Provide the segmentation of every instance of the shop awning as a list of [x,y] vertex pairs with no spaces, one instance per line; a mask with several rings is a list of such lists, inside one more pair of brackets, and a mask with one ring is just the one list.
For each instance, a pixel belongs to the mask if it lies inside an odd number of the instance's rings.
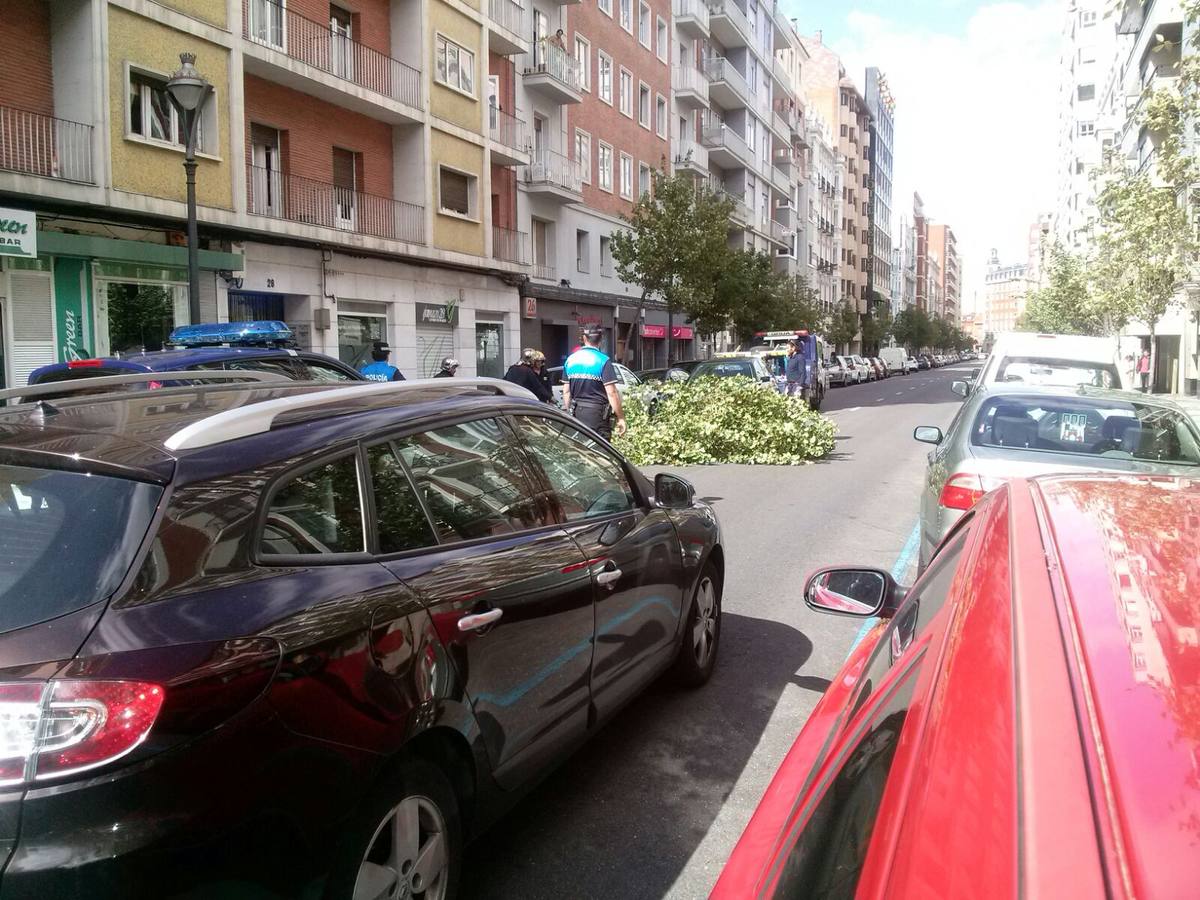
[[[37,237],[39,254],[97,258],[151,265],[164,268],[181,267],[185,270],[188,264],[186,247],[118,239],[92,235],[81,235],[39,230]],[[198,254],[200,269],[237,272],[244,270],[243,254],[200,249]]]

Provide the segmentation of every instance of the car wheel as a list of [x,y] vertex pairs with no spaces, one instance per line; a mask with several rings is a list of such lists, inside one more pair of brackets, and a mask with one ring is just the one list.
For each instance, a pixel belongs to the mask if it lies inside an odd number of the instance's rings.
[[686,687],[699,687],[708,681],[715,666],[719,643],[721,623],[721,581],[716,568],[709,562],[701,574],[696,587],[673,671],[674,681]]
[[456,896],[462,856],[462,838],[458,802],[448,780],[437,767],[423,760],[413,759],[404,762],[397,773],[372,789],[347,831],[326,891],[326,900],[393,900],[397,898],[420,898],[424,900],[451,900]]

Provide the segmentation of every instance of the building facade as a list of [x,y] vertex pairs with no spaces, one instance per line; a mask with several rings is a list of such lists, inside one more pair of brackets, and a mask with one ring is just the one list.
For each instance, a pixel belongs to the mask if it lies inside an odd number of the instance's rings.
[[1028,290],[1026,263],[1001,265],[997,251],[993,249],[987,263],[984,286],[983,332],[985,337],[1016,330],[1018,321],[1023,314]]
[[932,224],[927,228],[931,251],[936,254],[940,262],[937,278],[938,290],[938,300],[933,306],[937,315],[956,324],[961,316],[961,262],[954,233],[950,226],[943,224]]
[[831,312],[840,298],[838,271],[838,261],[841,244],[840,222],[842,206],[837,144],[829,127],[817,112],[810,112],[806,126],[808,150],[810,163],[803,187],[802,208],[805,212],[799,256],[806,265],[806,274],[824,313]]
[[869,174],[864,175],[864,184],[869,186],[869,209],[870,259],[867,288],[870,299],[890,309],[892,305],[892,189],[895,103],[886,78],[878,68],[872,67],[866,70],[866,84],[865,99],[870,114],[869,151]]
[[913,201],[913,224],[915,255],[914,273],[915,277],[915,292],[914,296],[916,308],[932,316],[936,311],[930,304],[928,259],[929,245],[929,224],[920,195],[914,192]]

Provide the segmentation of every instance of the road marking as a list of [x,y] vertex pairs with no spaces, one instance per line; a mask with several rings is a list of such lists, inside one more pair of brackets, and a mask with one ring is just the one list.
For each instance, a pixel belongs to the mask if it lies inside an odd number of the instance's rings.
[[881,402],[886,398],[881,397],[879,398],[877,398],[875,402]]
[[[920,524],[918,520],[908,538],[893,566],[891,572],[892,578],[898,581],[903,578],[919,547],[920,537]],[[871,628],[879,621],[879,617],[871,617],[864,622],[851,645],[848,656],[852,653]]]
[[897,391],[895,394],[895,396],[901,396],[903,392],[904,391]]

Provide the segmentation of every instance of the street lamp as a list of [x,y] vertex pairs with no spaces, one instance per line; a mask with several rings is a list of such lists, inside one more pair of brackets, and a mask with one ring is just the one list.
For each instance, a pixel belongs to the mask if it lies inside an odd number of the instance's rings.
[[195,179],[197,165],[195,155],[198,127],[203,107],[213,87],[195,68],[195,54],[180,53],[181,68],[175,72],[167,83],[167,92],[182,121],[185,137],[185,157],[184,164],[187,187],[187,234],[189,281],[189,315],[192,324],[198,324],[201,318],[199,292],[198,244]]

